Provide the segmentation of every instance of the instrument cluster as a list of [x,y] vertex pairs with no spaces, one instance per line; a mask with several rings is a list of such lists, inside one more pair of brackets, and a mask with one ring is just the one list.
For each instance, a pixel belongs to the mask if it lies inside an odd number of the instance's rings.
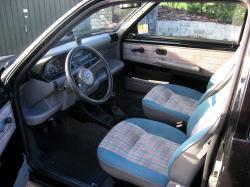
[[[61,55],[54,57],[48,61],[45,65],[43,73],[43,77],[48,80],[50,81],[60,77],[60,76],[65,75],[65,65],[66,55],[68,54],[64,54],[62,55]],[[98,57],[97,57],[93,54],[90,52],[83,50],[81,51],[80,51],[74,55],[71,61],[71,71],[75,71],[80,68],[84,66],[86,68],[88,68],[96,62],[98,61]]]

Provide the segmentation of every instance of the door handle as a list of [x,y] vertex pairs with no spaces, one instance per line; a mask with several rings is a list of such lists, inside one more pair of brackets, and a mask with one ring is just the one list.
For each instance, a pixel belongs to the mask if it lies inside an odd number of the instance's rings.
[[0,122],[0,132],[3,132],[5,128],[6,125],[11,123],[12,122],[12,118],[10,117],[5,118],[3,121]]
[[167,55],[167,50],[165,49],[156,49],[155,53],[156,51],[156,54],[161,55]]
[[142,47],[138,48],[135,48],[130,50],[134,53],[139,52],[140,53],[144,53],[145,49]]

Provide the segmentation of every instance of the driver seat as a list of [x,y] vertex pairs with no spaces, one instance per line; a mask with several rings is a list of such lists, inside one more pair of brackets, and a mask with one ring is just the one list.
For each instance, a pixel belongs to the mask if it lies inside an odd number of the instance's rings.
[[98,148],[97,153],[100,164],[103,169],[112,176],[139,186],[157,186],[162,187],[180,185],[189,186],[203,164],[206,153],[205,145],[209,143],[212,137],[220,119],[224,116],[223,114],[231,87],[231,81],[229,81],[219,92],[205,100],[197,107],[189,119],[186,134],[179,130],[167,124],[146,119],[133,118],[121,122],[112,129],[101,142]]

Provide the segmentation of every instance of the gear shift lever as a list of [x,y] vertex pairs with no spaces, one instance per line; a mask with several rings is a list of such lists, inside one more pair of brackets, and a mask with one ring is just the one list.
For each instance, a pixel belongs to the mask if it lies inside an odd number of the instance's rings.
[[119,122],[127,117],[126,116],[126,115],[117,104],[115,97],[116,97],[116,93],[114,92],[112,92],[110,100],[111,100],[111,104],[112,108],[111,106],[112,113],[115,119],[115,121]]

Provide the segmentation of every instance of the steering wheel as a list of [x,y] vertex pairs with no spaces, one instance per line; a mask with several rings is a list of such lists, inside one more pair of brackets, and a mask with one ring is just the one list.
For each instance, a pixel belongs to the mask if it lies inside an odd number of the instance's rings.
[[[97,105],[102,104],[107,101],[110,97],[113,89],[113,78],[108,64],[106,60],[103,56],[103,55],[93,48],[85,46],[78,46],[70,50],[66,58],[65,67],[65,69],[66,77],[71,88],[82,100],[88,102],[86,103]],[[104,70],[107,76],[108,80],[108,86],[105,95],[100,99],[93,99],[89,97],[89,95],[91,91],[95,87],[99,88],[99,83],[96,79],[96,75],[102,70]],[[98,60],[93,64],[89,67],[85,67],[84,64],[75,70],[74,67],[72,70],[72,62],[74,62],[78,60],[77,58],[74,58],[76,54],[83,52],[92,53]],[[77,64],[81,64],[83,62],[76,62]]]

